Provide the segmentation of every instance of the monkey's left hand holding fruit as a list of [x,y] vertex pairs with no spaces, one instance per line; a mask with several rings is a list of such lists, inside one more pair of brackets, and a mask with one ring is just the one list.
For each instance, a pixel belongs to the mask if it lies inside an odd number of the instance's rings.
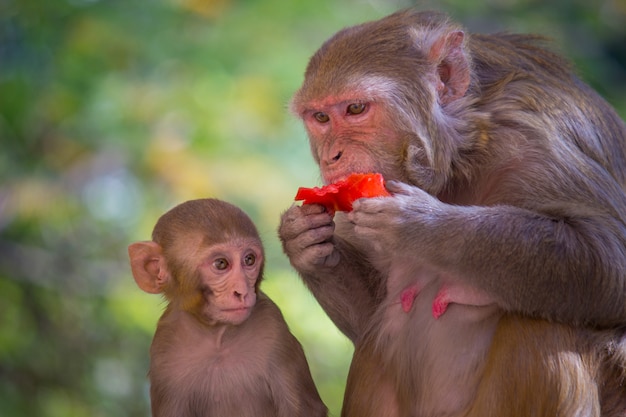
[[137,285],[147,293],[162,293],[169,304],[159,321],[150,351],[150,396],[153,417],[228,416],[257,417],[327,416],[327,408],[322,402],[315,386],[301,345],[290,332],[279,309],[258,287],[263,277],[264,250],[257,230],[249,217],[237,207],[216,199],[201,199],[182,203],[160,217],[153,231],[152,241],[136,242],[128,247],[132,272]]

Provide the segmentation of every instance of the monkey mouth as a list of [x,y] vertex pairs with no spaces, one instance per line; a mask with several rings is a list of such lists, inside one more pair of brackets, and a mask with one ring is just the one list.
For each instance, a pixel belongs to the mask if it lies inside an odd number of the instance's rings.
[[327,174],[323,176],[325,181],[326,185],[339,183],[339,182],[347,180],[351,175],[358,174],[370,174],[378,171],[374,169],[367,169],[359,168],[346,172],[332,172]]
[[240,307],[230,308],[222,309],[223,312],[228,312],[226,313],[233,312],[242,312],[249,311],[251,308],[251,306],[242,306]]
[[344,181],[352,174],[357,174],[362,172],[353,171],[355,172],[333,174],[326,177],[325,176],[325,181],[326,185],[333,184],[335,184],[339,182]]
[[251,312],[252,308],[252,306],[238,306],[240,307],[226,308],[225,308],[221,310],[223,314],[230,316],[242,317],[244,318],[248,316]]
[[222,309],[222,313],[228,321],[233,324],[239,324],[247,320],[251,313],[252,306],[247,307],[238,307],[234,308]]
[[341,181],[343,181],[348,177],[345,175],[341,175],[343,176],[336,176],[330,177],[325,181],[325,185],[335,184]]
[[344,172],[337,169],[329,170],[321,174],[323,179],[324,185],[334,184],[345,179],[354,172]]

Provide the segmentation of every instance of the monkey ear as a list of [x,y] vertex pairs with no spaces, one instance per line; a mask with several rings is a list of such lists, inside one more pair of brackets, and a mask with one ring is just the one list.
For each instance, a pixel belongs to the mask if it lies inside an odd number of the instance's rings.
[[469,61],[464,48],[464,32],[460,31],[454,31],[445,34],[437,39],[431,46],[428,56],[430,61],[436,63],[437,67],[436,82],[436,89],[438,93],[440,103],[444,105],[464,96],[469,86],[470,80],[470,68]]
[[156,294],[163,292],[163,287],[167,281],[169,276],[165,266],[165,260],[163,255],[161,246],[153,241],[142,241],[129,245],[128,251],[132,273],[135,280],[140,289],[148,293]]

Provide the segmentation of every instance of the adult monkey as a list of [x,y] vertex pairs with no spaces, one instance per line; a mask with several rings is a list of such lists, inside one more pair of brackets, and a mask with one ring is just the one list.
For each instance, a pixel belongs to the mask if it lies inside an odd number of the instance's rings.
[[[382,172],[394,197],[357,201],[351,214],[333,218],[318,205],[292,206],[282,217],[279,232],[287,256],[333,321],[356,344],[342,413],[349,416],[402,415],[508,415],[624,415],[626,346],[620,327],[626,322],[626,181],[625,126],[610,106],[571,73],[565,61],[540,46],[539,37],[516,35],[465,35],[460,26],[438,13],[407,11],[337,32],[310,60],[302,87],[295,95],[291,108],[305,122],[314,157],[327,184],[357,172]],[[430,314],[432,305],[445,313],[437,319]]]

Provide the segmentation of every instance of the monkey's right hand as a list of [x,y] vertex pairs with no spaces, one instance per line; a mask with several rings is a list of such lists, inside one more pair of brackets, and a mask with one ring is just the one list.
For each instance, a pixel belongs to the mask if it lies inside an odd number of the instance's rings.
[[320,268],[332,268],[338,265],[340,260],[340,255],[332,241],[335,225],[333,218],[321,204],[307,204],[301,206],[293,205],[282,215],[278,233],[281,240],[284,252],[288,256],[293,267],[300,273],[318,273]]

